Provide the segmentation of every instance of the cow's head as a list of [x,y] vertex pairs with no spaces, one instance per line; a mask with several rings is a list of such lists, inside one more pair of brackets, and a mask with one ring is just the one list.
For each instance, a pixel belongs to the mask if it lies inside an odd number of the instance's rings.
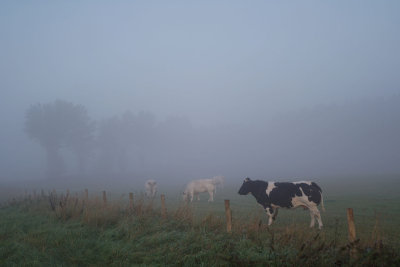
[[252,181],[249,177],[245,178],[241,187],[238,192],[241,195],[246,195],[251,192],[251,187]]

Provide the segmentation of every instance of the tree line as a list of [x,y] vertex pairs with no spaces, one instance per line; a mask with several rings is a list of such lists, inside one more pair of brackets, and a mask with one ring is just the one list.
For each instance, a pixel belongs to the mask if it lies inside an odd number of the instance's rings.
[[130,175],[136,171],[146,175],[155,171],[164,177],[174,178],[177,174],[196,177],[205,177],[217,174],[231,175],[288,176],[306,176],[323,174],[330,175],[349,173],[389,172],[394,173],[400,171],[398,163],[400,159],[400,95],[387,99],[375,99],[340,105],[319,106],[294,112],[281,113],[271,119],[263,120],[263,113],[257,114],[258,122],[250,126],[230,124],[193,127],[189,119],[176,116],[159,122],[151,111],[135,113],[129,111],[106,119],[98,120],[92,119],[84,106],[60,100],[45,104],[34,104],[26,111],[25,132],[43,147],[46,153],[48,177],[61,177],[71,166],[65,166],[66,151],[74,156],[76,173],[80,175],[104,175],[115,174]]
[[146,158],[152,151],[176,148],[178,144],[184,142],[182,135],[187,134],[193,129],[189,120],[178,117],[170,118],[161,123],[156,123],[156,117],[150,112],[140,112],[136,114],[130,111],[109,118],[96,121],[90,117],[86,108],[82,105],[62,100],[57,100],[50,103],[31,105],[26,112],[25,131],[27,135],[44,149],[46,156],[46,177],[51,178],[62,177],[67,171],[63,151],[67,150],[73,154],[76,161],[78,175],[85,175],[89,172],[97,172],[105,174],[116,173],[125,173],[136,167],[139,168],[146,164]]

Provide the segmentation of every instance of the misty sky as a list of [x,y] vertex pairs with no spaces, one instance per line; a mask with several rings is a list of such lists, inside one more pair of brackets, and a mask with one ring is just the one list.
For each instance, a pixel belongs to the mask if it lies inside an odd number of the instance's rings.
[[336,105],[391,98],[400,94],[400,26],[400,1],[359,1],[0,1],[0,111],[1,125],[0,136],[2,168],[18,168],[20,161],[30,168],[42,168],[28,159],[39,148],[22,133],[25,113],[30,104],[51,102],[60,99],[84,105],[95,119],[99,119],[119,114],[127,110],[152,112],[160,121],[171,116],[187,117],[195,126],[230,124],[250,127],[283,114],[325,105]]

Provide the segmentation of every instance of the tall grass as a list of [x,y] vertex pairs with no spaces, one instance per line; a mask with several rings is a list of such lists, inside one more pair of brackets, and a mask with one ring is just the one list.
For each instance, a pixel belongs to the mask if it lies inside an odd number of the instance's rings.
[[[385,243],[382,234],[379,216],[375,217],[374,226],[371,231],[369,239],[360,239],[352,244],[340,238],[344,226],[337,219],[325,230],[309,229],[306,223],[291,221],[282,222],[269,227],[265,224],[264,214],[258,211],[251,216],[236,213],[236,207],[232,207],[234,218],[232,232],[226,233],[225,217],[219,213],[203,207],[203,212],[199,212],[201,204],[193,204],[177,203],[173,206],[168,206],[167,218],[163,218],[157,200],[150,200],[139,194],[135,196],[133,207],[130,207],[125,194],[115,200],[104,203],[102,198],[98,196],[87,198],[82,194],[58,193],[54,191],[33,196],[20,197],[11,201],[0,209],[0,265],[28,265],[32,266],[55,265],[94,265],[99,266],[120,265],[214,266],[297,266],[302,265],[313,266],[353,265],[366,266],[394,266],[400,264],[400,255],[397,249]],[[356,249],[356,257],[350,257],[349,251]]]

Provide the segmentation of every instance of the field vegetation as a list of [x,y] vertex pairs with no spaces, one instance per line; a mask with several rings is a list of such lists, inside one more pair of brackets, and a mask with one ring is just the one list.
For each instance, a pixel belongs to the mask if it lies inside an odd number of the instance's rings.
[[[30,191],[3,201],[0,211],[0,266],[52,266],[56,265],[79,266],[130,266],[134,265],[151,266],[365,266],[395,266],[400,264],[400,232],[397,227],[400,223],[400,198],[394,194],[384,195],[372,194],[349,195],[332,192],[325,196],[326,212],[321,212],[324,225],[323,230],[309,228],[310,213],[301,209],[291,210],[281,210],[274,224],[270,227],[266,226],[267,218],[252,196],[240,196],[236,194],[237,188],[228,186],[218,192],[214,202],[208,204],[206,195],[201,195],[201,201],[188,204],[182,203],[180,192],[172,190],[165,192],[167,213],[163,217],[159,195],[152,201],[145,198],[140,191],[134,192],[133,204],[129,202],[128,193],[107,191],[107,200],[105,204],[101,191],[90,191],[87,198],[84,190],[68,191],[46,191],[42,190]],[[356,242],[349,243],[346,216],[346,208],[354,208],[357,237]],[[224,199],[230,199],[233,221],[231,233],[227,233],[224,205]]]

